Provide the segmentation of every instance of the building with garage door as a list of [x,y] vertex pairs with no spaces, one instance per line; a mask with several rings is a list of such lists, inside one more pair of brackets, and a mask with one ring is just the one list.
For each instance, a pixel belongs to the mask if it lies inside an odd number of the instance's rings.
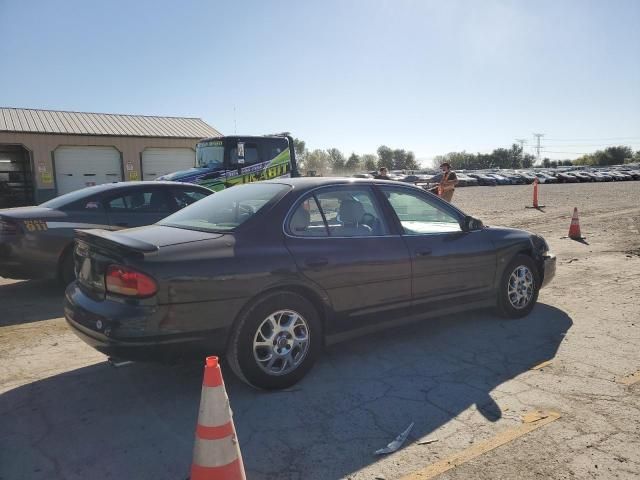
[[200,138],[222,135],[199,118],[166,117],[88,113],[11,108],[0,108],[0,208],[41,203],[51,198],[87,186],[125,180],[152,180],[167,173],[195,166],[195,145]]

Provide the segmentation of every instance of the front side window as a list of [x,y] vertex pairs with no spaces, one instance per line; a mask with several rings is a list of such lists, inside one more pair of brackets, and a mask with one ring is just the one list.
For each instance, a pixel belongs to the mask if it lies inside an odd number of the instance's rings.
[[288,151],[289,147],[288,140],[285,138],[267,138],[262,141],[263,161],[268,161],[272,160],[277,157],[284,152]]
[[380,236],[389,234],[389,230],[380,210],[370,189],[366,188],[338,188],[322,189],[315,194],[307,197],[300,203],[290,220],[289,227],[290,233],[297,236],[324,236],[339,237],[357,237]]
[[382,186],[381,188],[399,219],[405,234],[413,235],[456,232],[460,232],[461,229],[458,218],[441,207],[435,202],[430,202],[418,192],[411,192],[406,190]]
[[290,189],[288,185],[265,183],[253,183],[238,186],[220,191],[185,208],[162,220],[159,224],[181,228],[214,232],[232,231],[261,211],[267,204]]

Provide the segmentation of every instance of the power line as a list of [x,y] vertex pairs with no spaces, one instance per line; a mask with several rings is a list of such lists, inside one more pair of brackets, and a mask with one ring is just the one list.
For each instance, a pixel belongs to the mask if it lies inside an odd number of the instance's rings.
[[624,140],[629,139],[631,140],[636,139],[640,140],[640,136],[631,136],[627,137],[608,137],[576,138],[569,139],[555,138],[546,138],[546,141],[551,142],[577,141],[596,141],[603,140],[601,141]]
[[592,153],[594,152],[578,152],[572,151],[574,152],[562,151],[556,151],[544,150],[543,149],[544,153],[561,154],[568,154],[587,155]]
[[600,144],[572,144],[574,145],[568,144],[562,144],[550,145],[553,147],[570,148],[577,147],[575,148],[582,147],[598,147],[617,146],[621,146],[640,145],[640,142],[627,142],[623,144],[618,143]]

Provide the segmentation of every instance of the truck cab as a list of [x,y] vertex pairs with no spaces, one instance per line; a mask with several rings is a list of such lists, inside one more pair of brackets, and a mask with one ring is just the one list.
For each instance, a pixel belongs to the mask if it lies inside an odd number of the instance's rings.
[[299,176],[296,162],[293,138],[285,134],[278,135],[254,136],[238,136],[214,137],[203,139],[196,146],[196,164],[193,168],[168,174],[157,178],[157,180],[167,180],[199,184],[214,191],[218,191],[235,185],[257,181],[285,177]]

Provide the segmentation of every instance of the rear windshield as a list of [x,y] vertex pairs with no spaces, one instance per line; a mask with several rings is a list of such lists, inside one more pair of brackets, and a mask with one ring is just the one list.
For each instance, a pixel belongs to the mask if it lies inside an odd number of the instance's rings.
[[100,191],[104,190],[104,186],[93,186],[74,191],[60,196],[43,203],[40,206],[54,209],[59,208],[76,201],[80,200],[93,194]]
[[229,231],[233,230],[251,218],[270,202],[291,188],[283,184],[260,183],[253,183],[233,187],[213,194],[206,198],[187,207],[164,219],[158,223],[162,225],[188,229],[216,232]]

